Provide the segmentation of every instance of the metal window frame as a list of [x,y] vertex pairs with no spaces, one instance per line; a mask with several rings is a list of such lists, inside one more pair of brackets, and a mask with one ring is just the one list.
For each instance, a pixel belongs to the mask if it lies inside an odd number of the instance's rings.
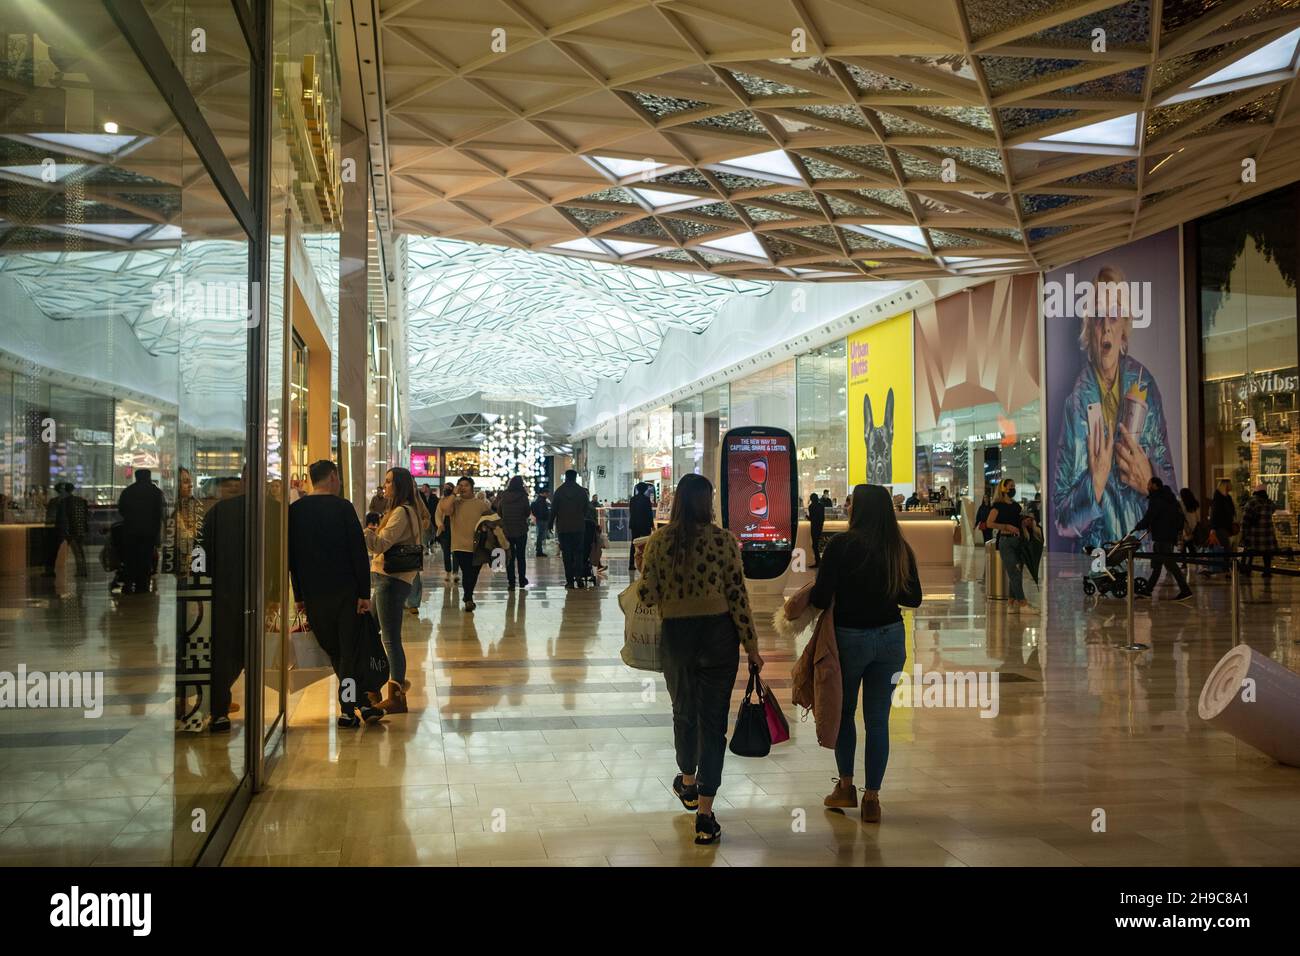
[[246,686],[245,773],[195,861],[200,866],[218,865],[232,841],[253,794],[266,786],[263,696],[260,691],[264,658],[262,642],[265,490],[267,397],[265,378],[267,364],[269,291],[267,287],[269,240],[271,101],[271,0],[230,0],[250,53],[249,192],[245,193],[232,167],[141,0],[102,0],[104,7],[150,77],[245,234],[248,244],[248,276],[254,295],[249,295],[256,319],[247,335],[245,450],[248,473],[257,478],[246,492],[245,663]]

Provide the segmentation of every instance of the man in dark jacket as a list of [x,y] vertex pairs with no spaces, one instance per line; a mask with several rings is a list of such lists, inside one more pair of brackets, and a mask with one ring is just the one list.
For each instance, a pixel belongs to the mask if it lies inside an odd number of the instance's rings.
[[551,505],[546,490],[539,490],[531,506],[531,510],[536,528],[536,557],[544,556],[543,545],[548,533],[551,519]]
[[822,499],[813,493],[810,497],[807,507],[810,531],[810,538],[812,550],[812,568],[818,567],[821,550],[820,545],[825,519],[825,506]]
[[[650,536],[654,529],[654,506],[648,494],[650,487],[646,482],[639,482],[635,487],[633,495],[629,503],[629,532],[630,542],[634,542],[637,538]],[[635,570],[635,545],[629,545],[629,570]]]
[[565,472],[564,481],[555,493],[552,507],[553,525],[559,541],[564,564],[567,588],[578,587],[586,563],[582,553],[589,496],[587,490],[577,483],[577,472],[571,469]]
[[246,552],[246,512],[247,500],[242,479],[228,479],[222,482],[223,493],[232,492],[213,505],[204,516],[200,537],[207,572],[212,582],[211,649],[211,733],[229,732],[233,686],[244,668],[244,632],[245,610],[247,606],[245,582]]
[[1163,567],[1170,572],[1179,586],[1179,592],[1174,599],[1180,601],[1190,598],[1193,594],[1180,567],[1173,558],[1184,520],[1178,500],[1171,488],[1167,487],[1160,478],[1152,476],[1148,484],[1149,497],[1146,513],[1136,526],[1134,531],[1151,530],[1152,550],[1158,556],[1151,561],[1152,572],[1147,581],[1146,595],[1139,594],[1134,596],[1153,595]]
[[118,511],[122,518],[122,557],[124,584],[122,594],[148,593],[153,563],[154,548],[159,544],[165,516],[164,494],[152,482],[150,469],[137,469],[134,483],[125,488],[119,497]]
[[73,494],[74,486],[66,481],[56,485],[57,497],[50,502],[47,508],[46,522],[49,527],[45,567],[46,576],[54,576],[57,556],[63,543],[67,543],[76,563],[78,577],[87,577],[87,569],[83,542],[88,530],[88,504],[84,498]]
[[289,569],[298,611],[306,615],[307,622],[321,647],[328,654],[339,682],[340,726],[357,726],[361,718],[355,713],[360,705],[364,717],[372,721],[380,715],[363,704],[354,671],[362,615],[370,612],[371,583],[368,556],[361,524],[351,503],[340,496],[341,480],[335,462],[321,459],[308,467],[313,491],[290,505],[288,517],[288,549]]

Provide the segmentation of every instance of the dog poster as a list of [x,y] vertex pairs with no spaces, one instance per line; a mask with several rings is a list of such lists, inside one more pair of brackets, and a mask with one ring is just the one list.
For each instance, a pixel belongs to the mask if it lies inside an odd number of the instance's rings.
[[907,494],[912,490],[914,478],[913,375],[913,313],[909,311],[855,332],[847,339],[848,453],[849,486],[863,482],[888,486],[896,493]]

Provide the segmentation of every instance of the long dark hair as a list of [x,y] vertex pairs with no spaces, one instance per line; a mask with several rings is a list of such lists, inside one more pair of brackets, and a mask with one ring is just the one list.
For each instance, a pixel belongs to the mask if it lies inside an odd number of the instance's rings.
[[1199,503],[1190,488],[1183,488],[1180,492],[1180,497],[1184,507],[1189,514],[1199,511]]
[[849,532],[861,536],[870,556],[881,560],[885,567],[887,588],[892,597],[905,591],[915,565],[915,555],[903,537],[888,489],[876,484],[858,484],[853,488],[850,507]]
[[713,521],[713,487],[710,481],[702,475],[692,473],[684,476],[679,482],[675,491],[668,524],[664,530],[667,537],[670,553],[680,560],[684,559],[701,529]]
[[526,497],[527,493],[522,476],[516,475],[509,479],[506,491],[523,493]]

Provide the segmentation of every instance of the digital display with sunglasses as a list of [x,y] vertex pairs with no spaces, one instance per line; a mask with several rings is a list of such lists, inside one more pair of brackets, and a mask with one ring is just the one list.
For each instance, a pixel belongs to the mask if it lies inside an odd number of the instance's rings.
[[747,578],[772,578],[784,573],[793,551],[797,518],[797,479],[793,470],[794,442],[789,432],[779,429],[754,426],[730,430],[724,437],[722,444],[724,479],[721,494],[724,524],[740,541]]

